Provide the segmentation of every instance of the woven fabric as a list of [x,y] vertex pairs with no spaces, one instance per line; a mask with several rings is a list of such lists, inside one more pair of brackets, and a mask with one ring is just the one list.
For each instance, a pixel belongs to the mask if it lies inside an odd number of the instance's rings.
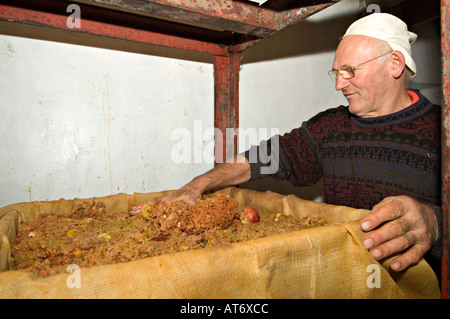
[[[223,191],[238,200],[241,206],[252,206],[262,215],[281,211],[299,217],[308,215],[325,217],[332,225],[222,246],[182,252],[143,259],[126,263],[85,268],[69,268],[70,272],[42,278],[26,272],[7,270],[0,273],[0,298],[440,298],[440,293],[437,279],[428,264],[423,260],[403,273],[392,273],[388,267],[388,260],[379,264],[361,244],[362,233],[357,221],[366,215],[368,211],[301,200],[294,196],[284,196],[273,193],[266,193],[234,188],[228,188]],[[22,203],[0,208],[0,221],[11,211],[18,211],[19,220],[31,220],[43,212],[70,212],[76,204],[88,199],[74,199],[49,202]],[[105,203],[108,213],[120,212],[140,203],[163,196],[168,193],[152,193],[128,195],[122,194],[94,199]],[[3,233],[0,248],[3,252],[5,236]],[[1,252],[0,258],[5,258]]]

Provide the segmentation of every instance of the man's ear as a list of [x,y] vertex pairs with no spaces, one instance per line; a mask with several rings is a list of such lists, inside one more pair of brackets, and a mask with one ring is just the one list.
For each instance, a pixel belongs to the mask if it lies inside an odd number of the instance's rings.
[[397,79],[401,77],[401,76],[405,70],[406,65],[404,55],[399,51],[393,51],[391,57],[391,62],[390,66],[392,73],[393,77]]

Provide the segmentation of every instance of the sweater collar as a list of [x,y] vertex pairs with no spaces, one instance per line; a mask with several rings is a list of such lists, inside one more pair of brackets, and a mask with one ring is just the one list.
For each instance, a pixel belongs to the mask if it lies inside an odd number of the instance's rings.
[[431,103],[418,91],[412,90],[408,90],[408,94],[412,97],[412,104],[409,106],[397,112],[377,117],[364,118],[358,117],[352,114],[352,121],[356,124],[363,127],[378,127],[390,125],[394,125],[414,119],[424,114],[431,107]]

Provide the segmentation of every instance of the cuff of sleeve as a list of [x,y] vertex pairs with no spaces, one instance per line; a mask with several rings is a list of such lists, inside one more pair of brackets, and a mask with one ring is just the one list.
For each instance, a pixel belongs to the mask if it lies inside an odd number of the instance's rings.
[[241,155],[245,157],[248,161],[250,165],[250,169],[251,173],[250,181],[264,177],[261,173],[261,168],[263,165],[258,161],[254,161],[254,159],[250,158],[250,153],[253,152],[258,151],[258,146],[251,146],[250,149],[239,155]]
[[434,257],[440,259],[442,255],[442,248],[443,250],[442,241],[443,236],[442,215],[441,209],[439,206],[435,205],[429,205],[434,211],[436,215],[438,223],[439,235],[439,237],[432,245],[429,252]]

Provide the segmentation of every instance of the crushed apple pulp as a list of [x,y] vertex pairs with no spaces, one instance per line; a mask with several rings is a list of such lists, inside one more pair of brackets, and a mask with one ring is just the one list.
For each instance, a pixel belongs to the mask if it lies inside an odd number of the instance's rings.
[[[169,203],[157,200],[146,204],[139,215],[131,216],[129,211],[108,213],[103,202],[85,202],[76,206],[70,215],[54,213],[42,214],[32,222],[19,222],[16,241],[12,248],[13,269],[30,272],[45,277],[66,271],[67,265],[76,264],[81,267],[89,267],[126,262],[159,255],[228,244],[309,228],[322,226],[328,223],[322,218],[308,216],[299,220],[291,216],[276,212],[260,218],[254,218],[255,211],[250,208],[239,211],[239,203],[227,195],[219,194],[205,196],[193,206],[180,202]],[[247,216],[248,209],[252,210],[252,216]]]

